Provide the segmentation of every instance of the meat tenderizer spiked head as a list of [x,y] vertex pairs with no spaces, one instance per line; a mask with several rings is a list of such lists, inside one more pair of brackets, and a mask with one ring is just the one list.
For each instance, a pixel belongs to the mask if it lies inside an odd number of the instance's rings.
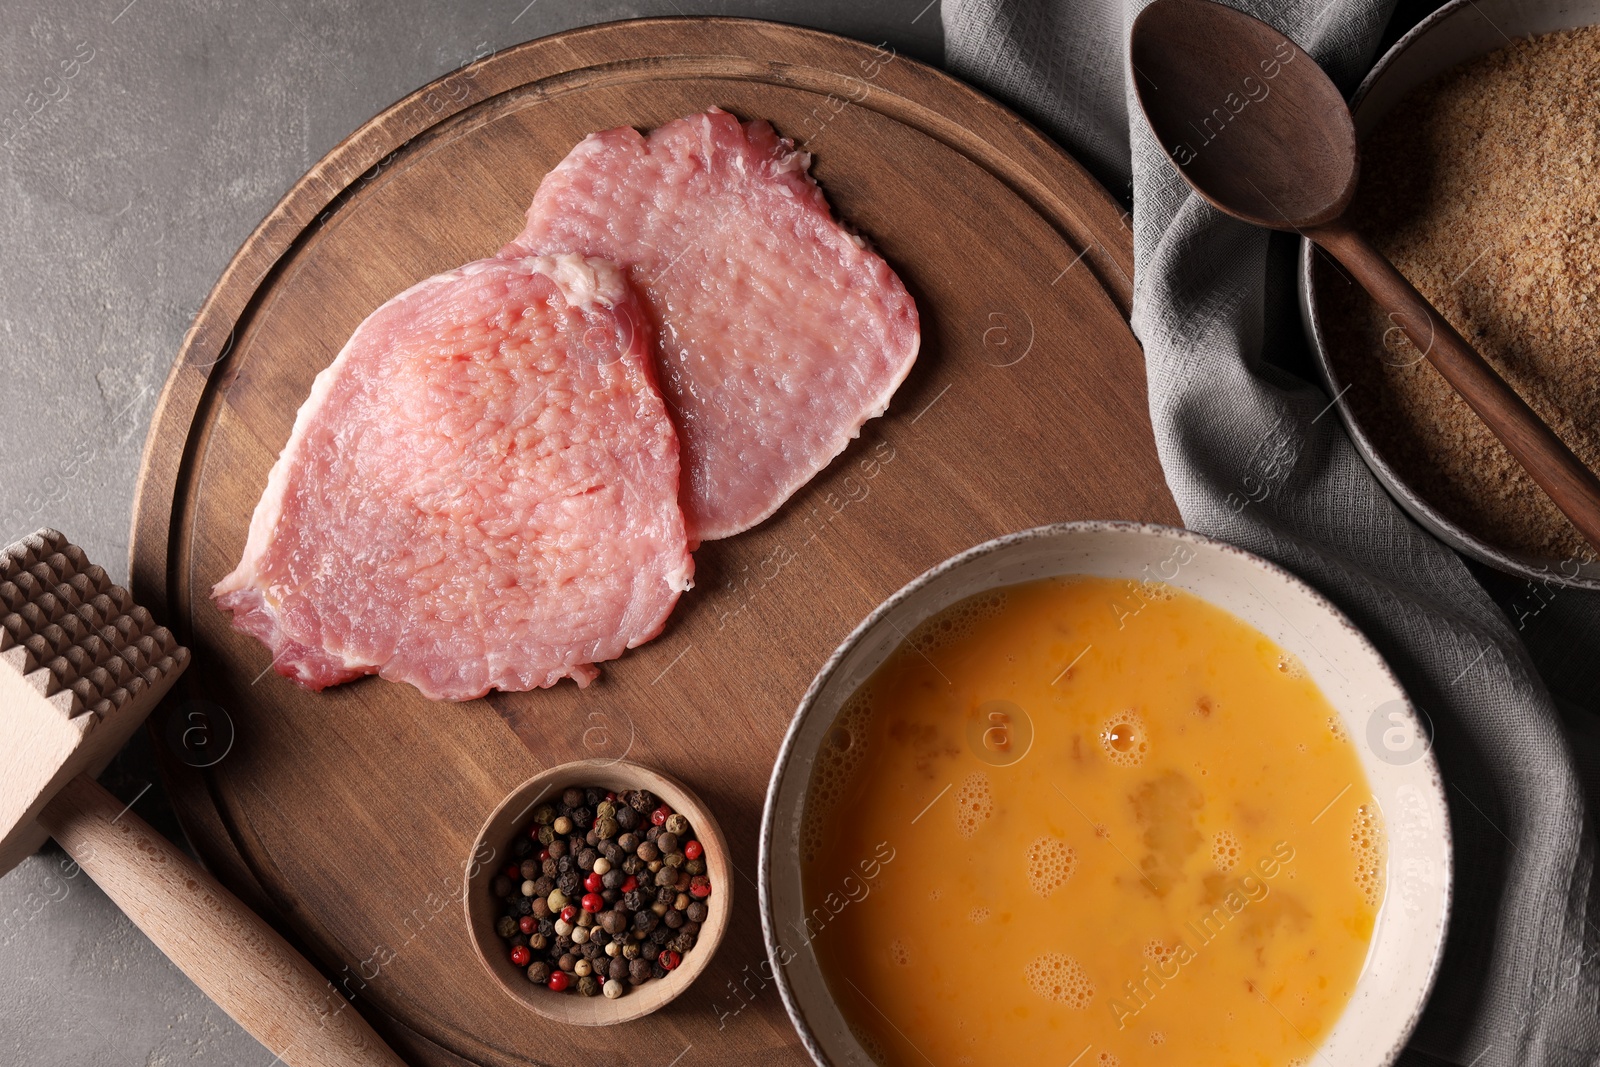
[[68,782],[83,772],[97,777],[189,664],[189,652],[121,587],[111,583],[105,572],[57,531],[44,529],[0,551],[0,876],[38,849],[49,835],[36,821],[45,804]]

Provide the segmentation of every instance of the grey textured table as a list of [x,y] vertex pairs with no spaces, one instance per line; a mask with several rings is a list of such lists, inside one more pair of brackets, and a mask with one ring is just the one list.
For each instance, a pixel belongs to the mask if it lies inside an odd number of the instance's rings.
[[[46,524],[63,530],[120,581],[126,576],[130,511],[142,442],[163,379],[192,316],[238,245],[296,179],[334,145],[380,109],[480,54],[579,25],[647,15],[722,14],[796,22],[867,40],[936,63],[942,50],[936,0],[770,0],[701,4],[682,0],[637,3],[504,0],[250,4],[197,0],[8,0],[0,10],[0,248],[0,325],[4,372],[0,406],[0,545]],[[59,852],[49,848],[0,880],[0,1065],[268,1065],[275,1059],[198,992]],[[142,732],[103,779],[146,818],[176,837]]]

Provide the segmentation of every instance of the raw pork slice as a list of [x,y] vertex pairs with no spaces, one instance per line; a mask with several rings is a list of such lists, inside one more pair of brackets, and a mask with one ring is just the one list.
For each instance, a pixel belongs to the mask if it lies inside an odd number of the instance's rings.
[[234,612],[234,625],[270,647],[277,671],[315,690],[373,672],[414,685],[431,699],[465,700],[489,691],[547,687],[568,676],[584,686],[598,674],[593,666],[657,635],[693,571],[680,504],[678,443],[651,370],[649,326],[621,271],[606,262],[569,256],[479,261],[422,282],[386,303],[362,323],[330,366],[319,374],[254,513],[242,561],[212,592],[219,606]]
[[822,191],[807,173],[811,158],[761,120],[742,124],[726,111],[714,110],[666,124],[644,137],[630,127],[600,132],[582,141],[542,182],[529,210],[526,229],[502,255],[568,251],[606,258],[626,267],[656,322],[661,383],[680,435],[686,474],[684,502],[693,542],[730,536],[761,522],[845,448],[867,420],[881,414],[914,361],[919,345],[918,313],[904,286],[882,258],[834,221]]

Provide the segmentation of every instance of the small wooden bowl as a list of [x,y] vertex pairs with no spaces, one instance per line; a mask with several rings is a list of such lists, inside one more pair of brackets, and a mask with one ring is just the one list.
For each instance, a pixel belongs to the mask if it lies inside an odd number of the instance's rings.
[[[685,785],[670,777],[634,763],[606,760],[584,760],[557,765],[529,779],[512,791],[492,812],[479,833],[467,861],[463,899],[467,928],[483,965],[507,996],[540,1016],[571,1025],[602,1026],[631,1021],[651,1013],[680,995],[709,964],[726,930],[732,902],[733,874],[724,837],[713,815]],[[559,994],[529,981],[524,970],[511,963],[504,942],[494,929],[501,910],[490,889],[493,878],[503,869],[511,841],[530,822],[533,808],[568,787],[596,787],[614,791],[646,789],[689,820],[704,849],[704,862],[714,891],[706,900],[709,911],[692,950],[684,954],[680,966],[662,979],[653,979],[619,998],[583,997],[573,988]]]

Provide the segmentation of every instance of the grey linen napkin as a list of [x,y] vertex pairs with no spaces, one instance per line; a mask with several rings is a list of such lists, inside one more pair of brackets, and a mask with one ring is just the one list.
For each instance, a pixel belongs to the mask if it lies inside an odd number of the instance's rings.
[[[1134,104],[1126,54],[1127,30],[1145,0],[943,0],[947,67],[1032,117],[1116,192],[1131,191],[1136,262],[1133,326],[1145,349],[1152,421],[1165,475],[1187,525],[1278,561],[1328,594],[1377,644],[1435,727],[1434,748],[1447,782],[1457,870],[1454,912],[1439,982],[1402,1064],[1600,1064],[1600,928],[1594,919],[1593,834],[1585,788],[1600,780],[1588,752],[1576,747],[1516,630],[1539,633],[1535,656],[1553,685],[1568,684],[1584,704],[1594,700],[1594,664],[1600,660],[1600,615],[1590,595],[1564,591],[1540,609],[1519,608],[1515,627],[1455,555],[1411,522],[1382,490],[1351,446],[1324,392],[1268,362],[1299,342],[1292,274],[1293,242],[1228,219],[1194,196],[1171,168]],[[1234,0],[1235,5],[1282,28],[1349,92],[1367,68],[1392,10],[1392,0],[1290,0],[1275,8],[1255,0]],[[1592,715],[1573,708],[1573,731],[1590,732]]]

